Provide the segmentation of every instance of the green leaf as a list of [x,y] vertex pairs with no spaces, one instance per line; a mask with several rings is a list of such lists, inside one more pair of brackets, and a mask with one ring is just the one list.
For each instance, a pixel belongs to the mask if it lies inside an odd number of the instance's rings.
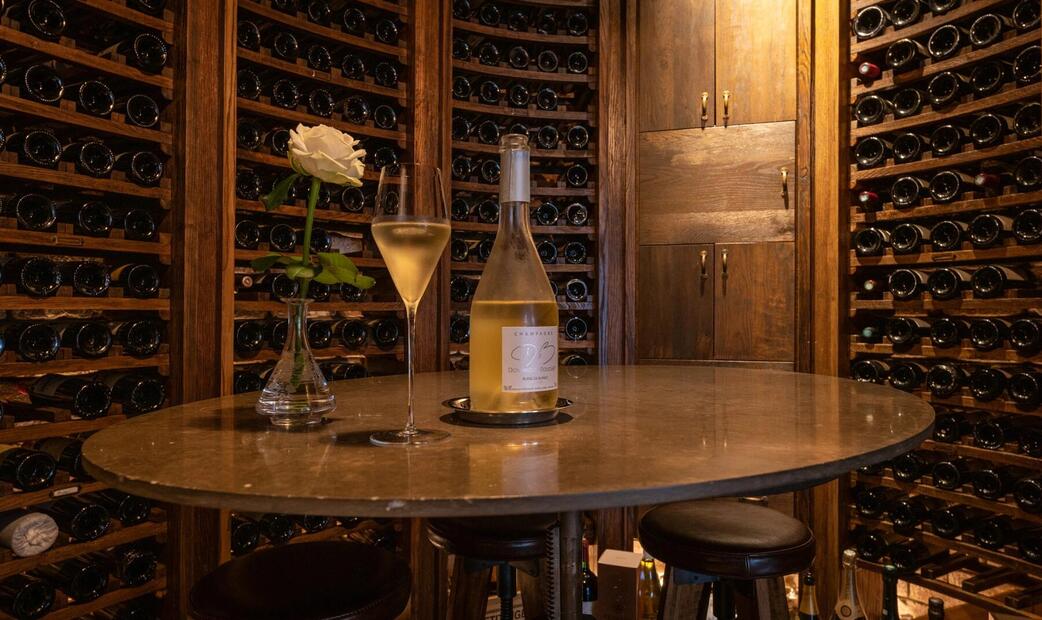
[[266,271],[276,264],[282,261],[285,257],[279,254],[272,253],[262,257],[251,260],[251,265],[255,271],[260,272]]
[[314,280],[323,284],[330,285],[335,285],[340,283],[340,281],[336,276],[326,269],[322,269],[315,275]]
[[319,262],[325,268],[347,271],[354,273],[358,273],[358,269],[350,259],[339,253],[318,253]]
[[300,175],[297,173],[293,173],[275,185],[269,194],[262,196],[262,200],[267,211],[271,211],[276,209],[282,205],[291,188]]
[[354,281],[350,283],[358,288],[363,290],[371,288],[375,285],[375,279],[371,277],[360,274],[357,274]]
[[277,263],[283,265],[289,265],[294,263],[299,262],[303,265],[303,260],[301,255],[281,255]]
[[298,261],[287,265],[285,271],[287,276],[294,279],[312,279],[315,277],[316,273],[315,267],[302,261]]

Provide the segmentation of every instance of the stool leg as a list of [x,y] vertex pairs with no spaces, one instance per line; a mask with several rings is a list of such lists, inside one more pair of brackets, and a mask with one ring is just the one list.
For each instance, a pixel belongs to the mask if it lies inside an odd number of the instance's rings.
[[454,560],[452,587],[449,605],[451,619],[477,619],[484,618],[486,612],[488,599],[488,589],[491,578],[492,566],[484,563],[469,561],[465,558],[457,556]]
[[516,573],[517,581],[521,595],[525,620],[546,620],[546,608],[544,602],[545,585],[543,581],[543,571],[539,570],[540,561],[536,561],[521,565]]
[[708,600],[710,589],[710,584],[700,580],[692,578],[692,574],[667,565],[658,618],[662,620],[678,620],[690,618],[691,611],[697,608],[701,611],[696,617],[703,620],[708,609]]
[[757,596],[758,592],[756,581],[748,581],[745,580],[733,582],[733,598],[737,620],[759,620],[764,601],[759,600]]
[[784,577],[777,577],[757,581],[756,592],[758,603],[760,620],[788,620],[788,606],[784,581]]
[[735,620],[735,611],[734,590],[732,582],[722,580],[713,584],[713,605],[714,615],[717,620]]
[[515,568],[506,562],[499,563],[497,577],[498,595],[500,599],[500,620],[512,620],[513,616],[513,601],[516,590],[515,575]]

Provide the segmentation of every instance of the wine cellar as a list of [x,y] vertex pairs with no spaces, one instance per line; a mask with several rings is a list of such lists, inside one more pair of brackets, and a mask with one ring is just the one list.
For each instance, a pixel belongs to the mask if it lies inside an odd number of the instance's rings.
[[865,467],[852,475],[849,508],[850,537],[864,565],[877,571],[884,561],[898,566],[904,581],[993,612],[1035,618],[1042,598],[1037,487],[1042,466],[1037,418],[1040,403],[1038,291],[1040,172],[1039,4],[1033,1],[851,3],[849,39],[849,300],[850,376],[860,381],[881,382],[917,394],[934,405],[938,415],[933,440],[884,466]]

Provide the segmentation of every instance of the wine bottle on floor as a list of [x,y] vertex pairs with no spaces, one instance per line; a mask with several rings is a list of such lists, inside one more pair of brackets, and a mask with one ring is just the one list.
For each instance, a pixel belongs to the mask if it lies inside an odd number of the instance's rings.
[[798,616],[799,620],[820,620],[821,616],[818,606],[816,595],[816,582],[812,572],[806,571],[801,578],[798,611]]
[[860,603],[857,593],[856,570],[857,555],[855,549],[846,549],[843,554],[842,561],[843,569],[841,583],[841,591],[830,620],[866,620],[866,614]]

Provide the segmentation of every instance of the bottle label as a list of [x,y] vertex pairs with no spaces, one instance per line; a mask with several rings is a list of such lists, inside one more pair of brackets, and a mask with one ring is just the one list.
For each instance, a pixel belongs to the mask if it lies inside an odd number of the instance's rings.
[[502,327],[502,390],[509,393],[534,392],[552,390],[558,387],[558,368],[557,351],[558,326],[522,326],[520,327]]

